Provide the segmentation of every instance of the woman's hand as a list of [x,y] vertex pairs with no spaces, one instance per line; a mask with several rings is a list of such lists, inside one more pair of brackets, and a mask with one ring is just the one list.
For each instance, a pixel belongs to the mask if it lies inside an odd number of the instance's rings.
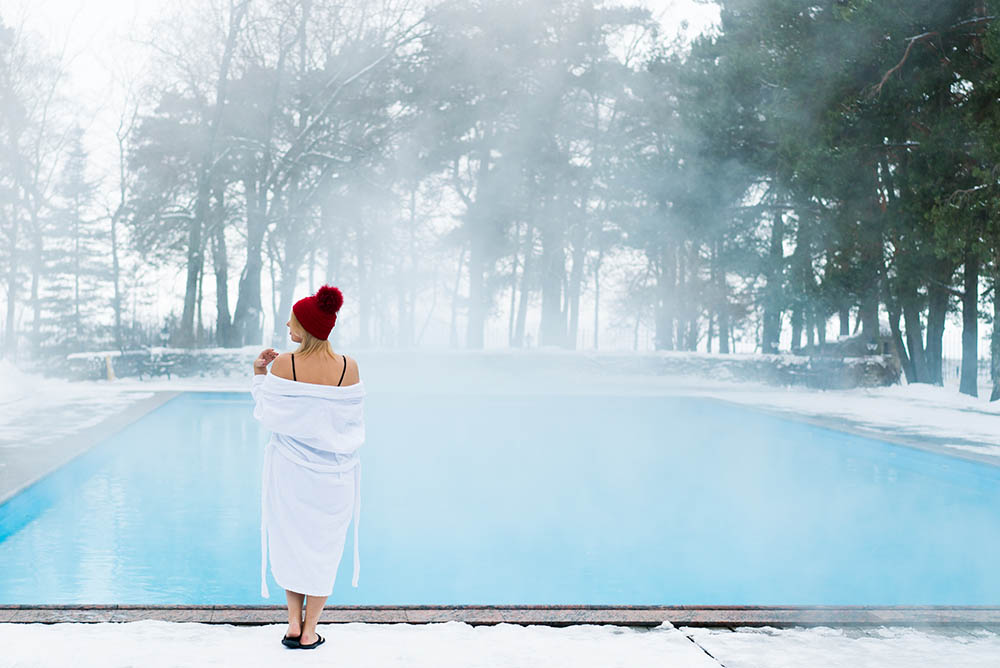
[[266,367],[279,355],[272,347],[267,349],[263,350],[253,364],[255,374],[266,374],[267,370]]

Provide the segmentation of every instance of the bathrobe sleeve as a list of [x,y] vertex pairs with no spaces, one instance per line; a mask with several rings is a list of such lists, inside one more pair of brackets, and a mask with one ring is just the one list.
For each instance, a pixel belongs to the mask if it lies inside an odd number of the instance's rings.
[[251,393],[254,403],[253,414],[254,418],[261,422],[263,427],[269,431],[277,431],[276,426],[280,423],[278,418],[275,416],[271,401],[267,398],[267,393],[264,387],[266,374],[255,374],[251,382]]
[[310,436],[309,429],[303,429],[302,419],[296,415],[302,411],[301,402],[296,402],[293,398],[287,397],[269,390],[266,380],[268,374],[255,374],[251,384],[251,394],[254,401],[253,415],[261,424],[263,428],[269,431],[289,434],[297,436]]

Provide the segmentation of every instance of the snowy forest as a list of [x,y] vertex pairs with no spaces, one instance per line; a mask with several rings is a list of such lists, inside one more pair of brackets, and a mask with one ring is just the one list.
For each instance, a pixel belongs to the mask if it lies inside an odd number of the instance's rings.
[[[57,51],[0,10],[0,272],[4,288],[3,355],[11,359],[161,343],[184,347],[240,347],[283,335],[292,303],[323,282],[339,285],[353,306],[351,346],[419,346],[431,306],[451,315],[451,346],[483,349],[487,319],[502,313],[509,347],[526,346],[531,313],[538,317],[537,346],[600,348],[601,321],[629,313],[650,323],[657,349],[731,353],[738,338],[763,353],[813,351],[840,337],[857,335],[874,349],[884,337],[895,347],[908,382],[942,383],[942,338],[949,313],[962,322],[961,392],[976,395],[980,339],[991,335],[993,399],[1000,399],[1000,293],[1000,29],[997,0],[719,0],[720,24],[685,44],[665,32],[646,7],[577,0],[468,0],[418,3],[405,0],[203,0],[163,17],[145,47],[154,66],[130,80],[116,132],[99,140],[114,146],[118,164],[95,177],[83,139],[87,131],[64,92],[65,72]],[[135,270],[142,266],[171,267],[185,277],[173,318],[157,322],[134,315]],[[607,276],[624,258],[633,259],[612,291]]]

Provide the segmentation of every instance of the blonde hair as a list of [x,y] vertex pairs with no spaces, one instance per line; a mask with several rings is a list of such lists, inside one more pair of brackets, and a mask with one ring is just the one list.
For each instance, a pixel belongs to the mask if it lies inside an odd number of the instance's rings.
[[302,340],[298,348],[293,352],[303,356],[307,356],[313,354],[326,354],[332,359],[336,359],[329,340],[325,339],[320,339],[314,336],[306,330],[297,319],[293,311],[290,319],[297,333],[301,336]]

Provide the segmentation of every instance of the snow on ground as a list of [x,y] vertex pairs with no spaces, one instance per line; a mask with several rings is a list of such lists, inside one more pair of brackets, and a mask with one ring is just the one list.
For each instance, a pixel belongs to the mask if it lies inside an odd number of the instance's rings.
[[317,630],[327,641],[314,650],[290,650],[279,644],[286,625],[244,626],[148,621],[122,623],[0,624],[0,667],[9,668],[64,666],[106,668],[130,666],[161,668],[177,666],[298,666],[405,667],[520,668],[538,666],[609,667],[734,668],[909,668],[916,666],[947,666],[951,668],[995,668],[1000,654],[1000,635],[987,631],[951,635],[885,626],[862,635],[829,628],[715,630],[664,625],[649,630],[608,626],[578,625],[561,628],[507,624],[476,627],[457,622],[424,625],[320,624]]
[[891,436],[929,438],[948,448],[1000,457],[1000,403],[961,394],[952,388],[918,384],[866,389],[817,391],[800,388],[784,388],[750,384],[727,383],[716,386],[709,384],[690,389],[691,393],[806,417],[838,420],[851,427]]
[[935,633],[904,627],[878,627],[859,637],[842,629],[825,627],[784,629],[765,627],[761,629],[739,628],[734,632],[712,629],[682,627],[681,631],[689,635],[723,665],[729,668],[898,668],[906,667],[995,668],[1000,662],[1000,636],[988,630],[974,631],[965,634]]
[[598,626],[575,626],[559,628],[505,624],[476,627],[457,622],[427,625],[319,624],[318,631],[327,641],[314,650],[291,650],[279,644],[286,625],[249,627],[149,621],[123,623],[36,625],[0,624],[0,667],[64,666],[106,668],[125,666],[156,668],[171,666],[331,666],[387,668],[395,665],[405,668],[567,666],[581,667],[644,666],[710,667],[718,665],[680,632],[667,628],[648,631]]
[[82,383],[27,374],[6,360],[0,360],[0,455],[5,447],[22,447],[28,442],[36,446],[71,435],[99,423],[130,405],[151,395],[147,388],[117,386],[112,383]]

